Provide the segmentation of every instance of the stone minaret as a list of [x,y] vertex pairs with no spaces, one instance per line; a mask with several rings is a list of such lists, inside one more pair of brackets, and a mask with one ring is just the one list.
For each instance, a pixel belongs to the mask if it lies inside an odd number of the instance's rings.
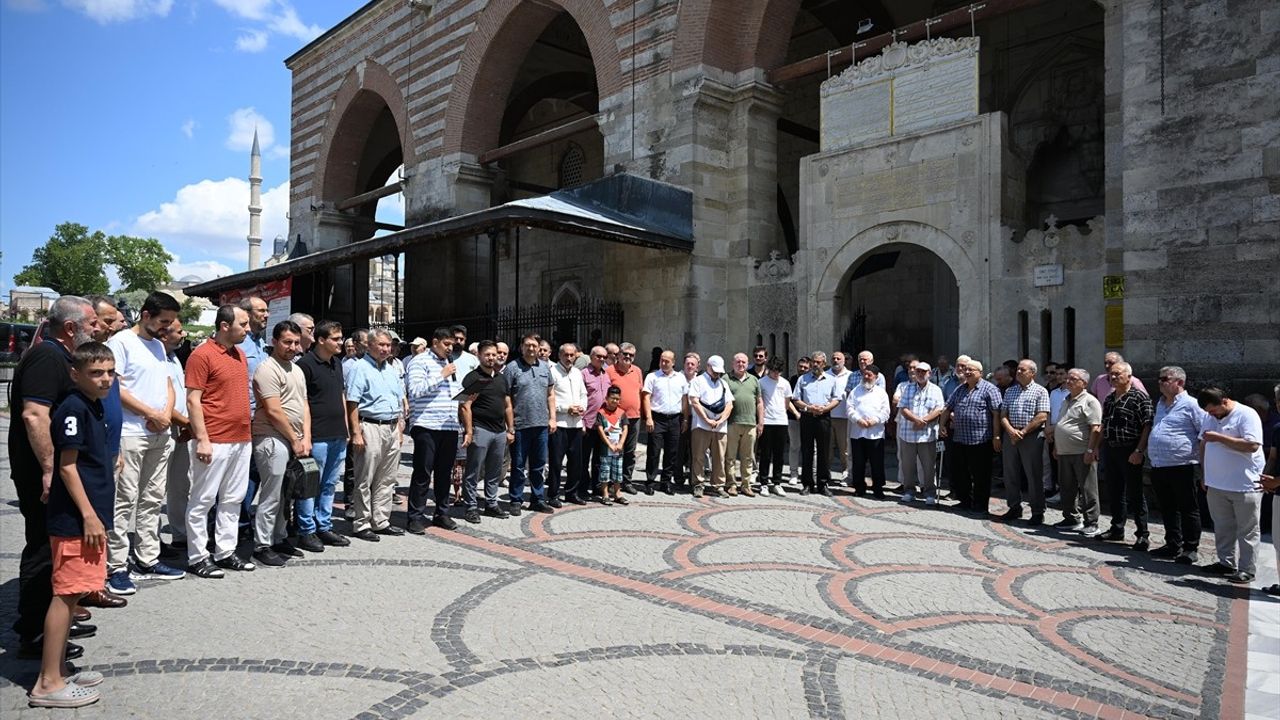
[[261,187],[262,183],[261,170],[261,159],[257,132],[255,128],[251,153],[251,166],[249,179],[250,185],[249,222],[249,233],[247,238],[249,246],[248,263],[248,270],[257,269],[260,265],[260,247],[262,242],[261,231]]

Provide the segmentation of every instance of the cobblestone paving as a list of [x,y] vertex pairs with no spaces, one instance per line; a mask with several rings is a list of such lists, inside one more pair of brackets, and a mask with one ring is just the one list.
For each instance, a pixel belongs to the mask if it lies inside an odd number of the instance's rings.
[[[848,718],[1244,717],[1250,606],[1274,602],[1122,548],[1043,528],[1015,528],[892,500],[792,495],[786,498],[635,497],[631,507],[575,507],[441,532],[362,543],[220,580],[189,579],[143,585],[124,610],[94,610],[98,636],[85,640],[84,666],[107,673],[102,703],[67,715],[88,718],[425,718],[429,717]],[[37,665],[16,659],[7,615],[14,606],[22,524],[8,479],[0,485],[0,605],[6,613],[0,669],[0,718],[46,717],[24,702]]]

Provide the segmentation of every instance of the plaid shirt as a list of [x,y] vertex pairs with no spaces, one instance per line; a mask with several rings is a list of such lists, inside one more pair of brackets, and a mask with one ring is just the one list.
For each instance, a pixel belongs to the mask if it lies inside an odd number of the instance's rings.
[[1103,403],[1103,437],[1108,447],[1124,447],[1137,445],[1144,427],[1151,425],[1153,418],[1153,408],[1150,398],[1144,393],[1131,386],[1129,391],[1118,397],[1115,391],[1107,395]]
[[[941,389],[931,381],[923,387],[912,381],[899,385],[897,392],[897,408],[910,410],[916,417],[922,418],[945,405]],[[908,419],[899,412],[897,420],[897,438],[901,441],[908,443],[935,442],[938,438],[938,424],[936,420],[927,424],[923,429],[917,428],[914,422]]]
[[1021,429],[1031,422],[1035,416],[1040,413],[1048,414],[1050,410],[1050,398],[1046,389],[1033,381],[1025,388],[1016,382],[1005,391],[1002,412],[1012,426],[1016,429]]
[[1001,410],[1002,403],[998,389],[985,379],[981,379],[972,389],[967,384],[959,386],[947,401],[947,408],[951,413],[953,421],[952,439],[957,443],[967,445],[977,445],[992,440],[993,434],[992,413]]

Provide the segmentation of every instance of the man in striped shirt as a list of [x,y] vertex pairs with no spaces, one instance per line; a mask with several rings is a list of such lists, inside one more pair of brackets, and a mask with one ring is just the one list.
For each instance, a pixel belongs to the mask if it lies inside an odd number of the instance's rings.
[[435,506],[431,524],[447,530],[455,530],[456,524],[447,514],[452,470],[457,451],[458,433],[461,428],[458,418],[458,403],[454,398],[461,389],[456,364],[450,359],[454,338],[449,327],[439,327],[433,333],[430,349],[412,357],[406,369],[405,384],[410,406],[410,434],[414,442],[413,463],[407,511],[407,529],[410,533],[423,534],[426,528],[426,502],[428,489],[434,483]]

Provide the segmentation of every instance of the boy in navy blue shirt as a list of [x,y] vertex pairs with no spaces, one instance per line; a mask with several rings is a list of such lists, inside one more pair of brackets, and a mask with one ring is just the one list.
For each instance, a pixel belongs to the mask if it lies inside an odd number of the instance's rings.
[[73,351],[71,376],[76,388],[60,403],[52,418],[51,428],[56,469],[47,500],[47,520],[53,563],[53,598],[45,619],[42,665],[38,680],[28,695],[30,706],[75,708],[99,701],[99,691],[91,688],[103,682],[102,674],[84,670],[64,679],[64,652],[76,605],[82,595],[101,589],[106,579],[105,551],[107,530],[112,525],[114,498],[113,470],[114,460],[107,445],[111,430],[105,417],[103,401],[113,384],[115,363],[112,351],[102,343],[88,342]]

